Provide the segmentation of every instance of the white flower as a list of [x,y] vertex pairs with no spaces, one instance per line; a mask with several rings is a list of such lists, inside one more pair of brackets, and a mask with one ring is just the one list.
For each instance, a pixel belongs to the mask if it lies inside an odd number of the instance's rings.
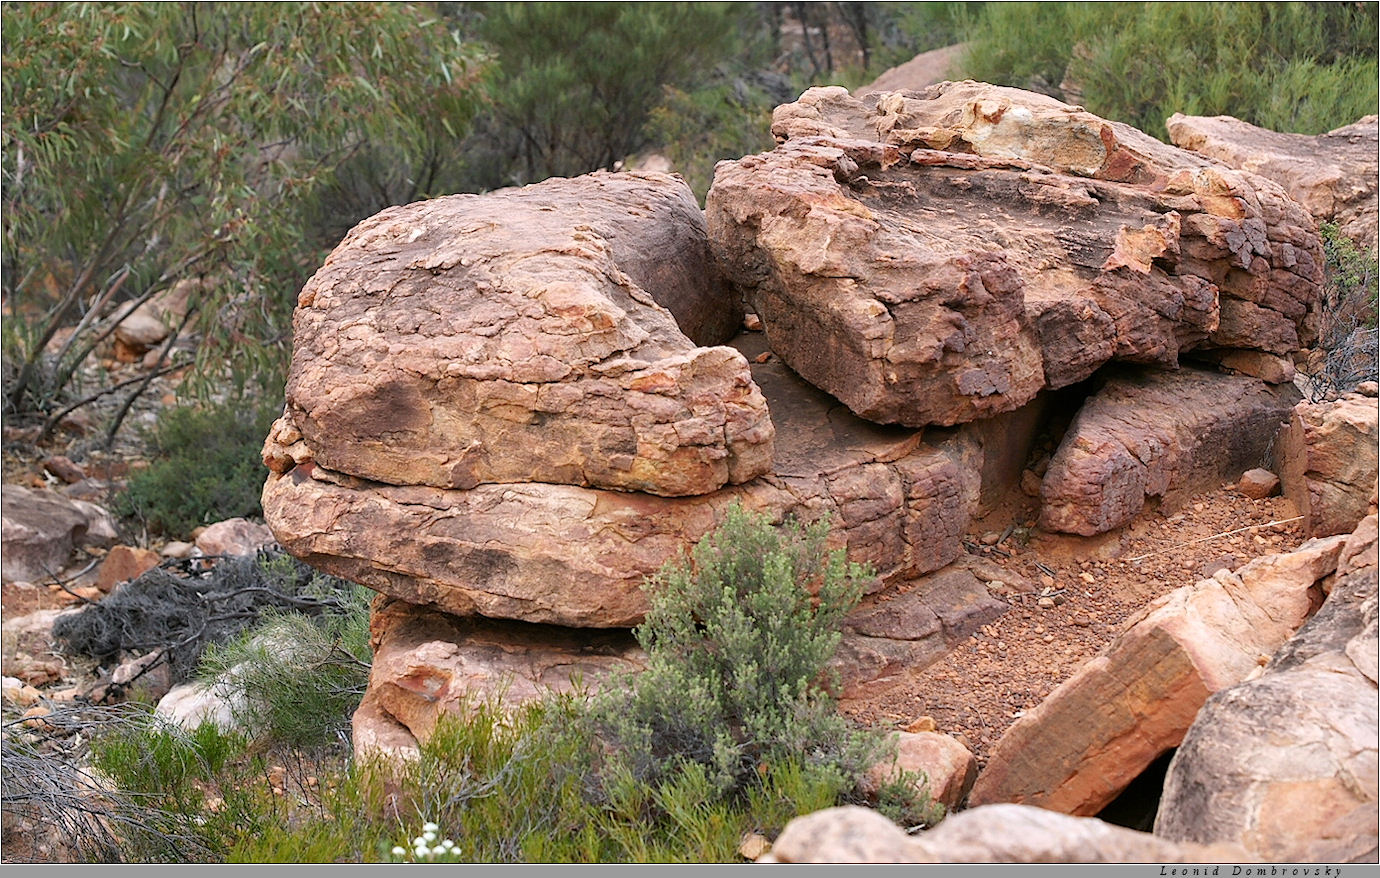
[[426,840],[421,837],[413,839],[412,843],[413,847],[421,847],[426,844]]
[[439,831],[439,825],[433,822],[428,822],[423,825],[424,832],[435,833]]
[[431,850],[432,855],[438,856],[444,853],[446,849],[438,845]]
[[400,846],[393,847],[391,852],[394,857],[406,855],[406,849]]

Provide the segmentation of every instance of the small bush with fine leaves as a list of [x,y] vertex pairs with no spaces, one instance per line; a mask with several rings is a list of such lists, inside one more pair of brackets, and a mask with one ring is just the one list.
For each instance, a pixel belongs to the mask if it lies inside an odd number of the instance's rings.
[[641,783],[656,786],[678,777],[689,763],[702,766],[716,796],[735,799],[761,783],[761,775],[772,766],[803,758],[806,769],[847,789],[882,752],[884,738],[851,728],[838,713],[824,685],[826,667],[840,639],[838,624],[860,598],[870,571],[845,559],[842,551],[826,551],[827,522],[774,528],[767,518],[733,506],[720,527],[696,546],[687,562],[667,564],[647,585],[651,609],[636,634],[648,655],[648,666],[624,688],[609,688],[593,713],[620,766]]

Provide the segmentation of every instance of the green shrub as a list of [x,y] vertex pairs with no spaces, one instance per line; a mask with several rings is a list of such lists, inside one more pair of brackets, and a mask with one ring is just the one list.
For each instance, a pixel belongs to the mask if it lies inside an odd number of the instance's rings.
[[183,406],[162,411],[155,427],[145,433],[152,455],[148,468],[131,473],[124,492],[118,496],[112,510],[122,517],[142,523],[151,532],[171,537],[186,537],[198,526],[234,517],[262,517],[261,494],[267,473],[260,457],[264,440],[280,409],[240,401],[205,407]]
[[1348,238],[1332,223],[1324,223],[1319,227],[1325,250],[1323,296],[1318,308],[1319,326],[1317,348],[1323,355],[1313,374],[1312,400],[1319,401],[1352,390],[1360,383],[1380,379],[1380,369],[1377,365],[1377,308],[1380,268],[1375,251],[1364,251]]
[[[986,3],[970,33],[972,45],[961,66],[967,77],[1069,97],[1098,115],[1126,122],[1165,140],[1164,121],[1175,112],[1196,115],[1228,114],[1272,130],[1321,133],[1377,111],[1377,8],[1372,4],[1246,3]],[[1082,94],[1065,95],[1064,82],[1075,84]]]
[[646,584],[651,609],[635,633],[648,655],[647,667],[624,687],[609,687],[594,708],[595,721],[628,772],[640,783],[654,788],[673,780],[695,763],[705,768],[714,797],[736,799],[761,782],[760,772],[800,758],[807,769],[851,784],[882,751],[881,737],[853,729],[838,715],[825,687],[826,666],[839,641],[838,623],[859,599],[869,571],[845,560],[842,551],[825,551],[828,522],[775,529],[767,518],[733,505],[719,528],[696,545],[688,562],[669,564]]
[[351,717],[366,690],[372,654],[369,643],[369,605],[373,592],[357,585],[335,611],[312,616],[280,609],[265,610],[257,625],[224,645],[211,644],[203,657],[199,674],[204,679],[219,679],[226,689],[239,695],[240,713],[236,720],[278,745],[315,750],[347,741]]

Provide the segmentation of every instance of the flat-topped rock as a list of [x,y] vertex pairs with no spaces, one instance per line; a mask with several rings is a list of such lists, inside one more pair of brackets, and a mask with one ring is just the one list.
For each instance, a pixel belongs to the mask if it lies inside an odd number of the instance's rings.
[[[960,431],[919,431],[877,425],[857,418],[836,400],[804,383],[777,360],[753,365],[753,379],[769,399],[777,434],[774,470],[749,482],[697,497],[676,498],[539,483],[482,484],[468,490],[386,485],[344,476],[310,460],[268,478],[263,497],[266,518],[282,546],[313,565],[405,601],[459,615],[478,615],[580,627],[627,627],[639,623],[646,610],[642,580],[708,534],[734,501],[779,520],[790,514],[808,522],[831,514],[835,545],[847,548],[851,560],[874,564],[882,583],[911,578],[943,567],[962,552],[961,538],[979,493],[982,453],[978,440]],[[761,358],[763,336],[749,332],[736,341],[750,358]]]
[[1322,251],[1312,218],[1272,181],[1232,169],[1042,95],[968,82],[856,98],[839,88],[812,89],[774,113],[775,151],[719,164],[706,205],[711,240],[720,265],[760,317],[775,351],[805,378],[839,397],[864,418],[915,425],[960,423],[1020,407],[1040,389],[1075,384],[1112,359],[1173,368],[1181,352],[1201,347],[1291,353],[1317,332],[1310,311],[1320,292]]
[[1224,162],[1229,165],[1274,180],[1319,220],[1335,222],[1343,233],[1367,249],[1376,247],[1377,221],[1377,176],[1380,172],[1380,128],[1375,115],[1365,116],[1356,122],[1317,136],[1272,131],[1229,116],[1188,116],[1176,113],[1165,122],[1173,144]]
[[1242,472],[1266,460],[1299,395],[1294,385],[1270,385],[1256,378],[1186,368],[1175,372],[1128,368],[1117,371],[1085,403],[1066,432],[1041,483],[1040,528],[1089,536],[1121,527],[1138,515],[1149,498],[1159,498],[1163,510],[1171,511],[1194,492],[1237,479]]
[[302,290],[294,317],[294,352],[286,390],[287,406],[265,449],[265,462],[278,473],[307,458],[346,475],[397,485],[467,488],[482,484],[540,482],[640,491],[669,496],[700,494],[756,477],[770,468],[772,428],[764,401],[737,351],[716,345],[732,336],[742,312],[714,269],[702,216],[686,183],[670,174],[590,174],[479,195],[455,195],[388,209],[354,227]]

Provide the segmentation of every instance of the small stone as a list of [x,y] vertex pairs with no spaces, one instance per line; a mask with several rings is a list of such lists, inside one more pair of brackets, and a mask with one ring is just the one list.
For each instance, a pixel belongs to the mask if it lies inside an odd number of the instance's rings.
[[1053,635],[1048,634],[1043,637],[1044,642],[1049,643],[1053,642],[1054,638]]
[[1038,599],[1037,604],[1041,609],[1052,609],[1055,605],[1054,599],[1049,597],[1042,597]]
[[760,354],[753,358],[753,363],[762,364],[769,362],[773,355],[768,351]]
[[1051,576],[1047,574],[1043,574],[1040,578],[1041,585],[1046,588],[1054,588],[1056,584],[1056,580]]
[[38,705],[29,708],[24,712],[22,716],[24,720],[23,724],[27,727],[37,729],[47,729],[52,728],[51,723],[47,722],[44,718],[52,714],[52,710],[44,706]]
[[743,322],[743,328],[748,331],[755,332],[762,331],[763,326],[761,319],[756,313],[749,312],[744,315]]
[[991,591],[997,594],[1005,594],[1010,591],[1005,582],[998,580],[991,580],[986,583],[987,588]]
[[738,854],[748,860],[756,861],[772,849],[769,840],[760,834],[754,832],[750,832],[744,835],[738,849]]
[[992,546],[996,545],[1001,540],[1001,533],[994,531],[983,533],[980,539],[983,545]]
[[67,457],[58,455],[50,457],[44,461],[43,465],[45,470],[66,484],[75,484],[85,479],[87,475],[80,466],[74,463]]
[[1073,616],[1071,620],[1072,624],[1076,626],[1085,628],[1090,626],[1092,622],[1091,618],[1081,612]]
[[38,689],[14,677],[6,676],[3,680],[3,696],[4,700],[21,707],[31,707],[43,698]]
[[160,553],[164,558],[171,558],[184,559],[190,557],[196,549],[195,545],[191,543],[179,541],[170,541],[164,545]]
[[1052,599],[1055,605],[1062,605],[1066,603],[1067,599],[1062,595],[1055,595]]
[[929,716],[922,716],[906,727],[905,731],[913,733],[926,732],[934,732],[937,728],[935,720]]
[[1020,486],[1023,493],[1030,497],[1039,497],[1043,479],[1031,469],[1027,469],[1022,472]]
[[150,550],[122,545],[118,545],[111,548],[102,562],[97,575],[96,587],[103,592],[109,592],[115,585],[135,579],[157,565],[161,559],[157,553]]
[[1251,499],[1258,500],[1273,496],[1279,492],[1280,486],[1280,480],[1273,472],[1260,468],[1254,468],[1243,473],[1236,489],[1243,495]]
[[1092,584],[1096,582],[1096,579],[1094,575],[1088,572],[1083,572],[1079,574],[1079,579],[1088,584]]
[[1363,396],[1374,398],[1380,395],[1380,385],[1373,381],[1368,381],[1359,383],[1355,390],[1356,393]]
[[1036,634],[1041,634],[1045,633],[1045,629],[1043,625],[1037,625],[1034,630]]

